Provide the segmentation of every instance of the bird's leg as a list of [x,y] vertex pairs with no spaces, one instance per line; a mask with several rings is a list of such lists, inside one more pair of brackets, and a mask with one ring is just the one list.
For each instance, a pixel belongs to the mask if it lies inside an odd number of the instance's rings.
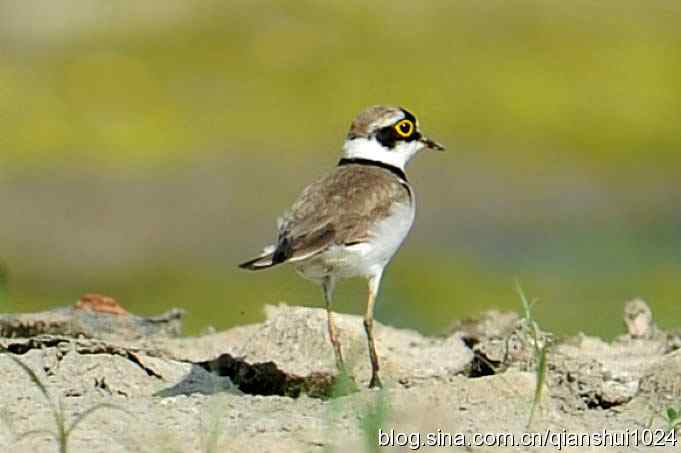
[[331,308],[332,299],[335,286],[335,282],[332,278],[328,277],[323,280],[322,283],[327,313],[327,324],[329,337],[334,350],[335,359],[337,370],[341,373],[345,373],[345,369],[340,342],[339,343],[338,335],[334,319],[334,314]]
[[367,337],[369,353],[372,367],[372,373],[369,388],[382,387],[378,372],[379,372],[379,362],[375,347],[373,333],[373,314],[374,306],[380,283],[381,275],[380,273],[369,279],[368,301],[364,319],[364,326]]

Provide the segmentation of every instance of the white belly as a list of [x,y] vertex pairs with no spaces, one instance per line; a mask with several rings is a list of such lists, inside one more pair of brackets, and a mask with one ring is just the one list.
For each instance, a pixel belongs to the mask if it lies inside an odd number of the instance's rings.
[[307,278],[318,280],[328,275],[334,276],[338,278],[346,278],[362,276],[367,277],[375,274],[384,268],[395,254],[406,237],[413,223],[415,215],[414,202],[408,204],[398,205],[393,209],[390,215],[373,225],[369,231],[369,241],[349,246],[337,245],[306,261],[297,264],[296,269]]

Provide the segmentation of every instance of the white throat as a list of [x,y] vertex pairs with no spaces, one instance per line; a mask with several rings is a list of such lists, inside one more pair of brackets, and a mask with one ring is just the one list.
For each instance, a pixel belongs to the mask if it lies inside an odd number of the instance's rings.
[[355,138],[345,141],[343,148],[343,158],[361,158],[384,163],[398,168],[404,171],[406,165],[413,156],[425,146],[418,139],[410,142],[401,142],[391,149],[389,149],[380,144],[375,138]]

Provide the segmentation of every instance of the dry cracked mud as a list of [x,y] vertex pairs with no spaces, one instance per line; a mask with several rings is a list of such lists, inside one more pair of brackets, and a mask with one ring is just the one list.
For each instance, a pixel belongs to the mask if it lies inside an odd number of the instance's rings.
[[[336,317],[351,374],[356,384],[336,376],[323,310],[282,305],[266,307],[266,321],[198,337],[178,337],[180,313],[174,311],[156,318],[141,318],[107,305],[105,310],[83,310],[82,305],[38,314],[0,316],[0,450],[15,452],[59,452],[59,444],[47,431],[57,430],[48,401],[15,358],[30,368],[44,385],[52,401],[61,405],[67,426],[79,420],[69,439],[69,452],[242,452],[359,452],[376,450],[378,427],[386,432],[421,433],[420,442],[427,433],[514,433],[535,432],[578,433],[669,428],[663,416],[667,408],[681,406],[681,335],[656,329],[649,308],[640,300],[625,305],[626,334],[611,342],[583,335],[558,340],[540,331],[536,341],[546,349],[543,393],[529,428],[528,419],[537,384],[535,341],[526,321],[514,313],[487,312],[477,319],[457,323],[448,334],[430,338],[413,331],[375,325],[377,349],[382,361],[383,390],[368,390],[369,369],[361,317],[346,315]],[[565,451],[667,451],[671,445],[663,446],[568,447]],[[552,446],[542,448],[482,447],[457,447],[454,451],[556,451]],[[388,451],[414,451],[415,445],[405,445]],[[104,405],[79,421],[80,416],[100,404]]]

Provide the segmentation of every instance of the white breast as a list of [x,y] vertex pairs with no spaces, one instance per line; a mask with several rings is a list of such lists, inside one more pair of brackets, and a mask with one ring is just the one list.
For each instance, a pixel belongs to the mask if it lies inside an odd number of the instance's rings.
[[396,253],[408,234],[413,224],[415,216],[415,205],[413,201],[409,203],[396,205],[389,216],[382,220],[376,223],[374,227],[370,229],[370,233],[372,240],[365,244],[358,244],[358,247],[364,247],[363,254],[364,269],[362,275],[370,274],[374,272],[376,266],[384,267]]

